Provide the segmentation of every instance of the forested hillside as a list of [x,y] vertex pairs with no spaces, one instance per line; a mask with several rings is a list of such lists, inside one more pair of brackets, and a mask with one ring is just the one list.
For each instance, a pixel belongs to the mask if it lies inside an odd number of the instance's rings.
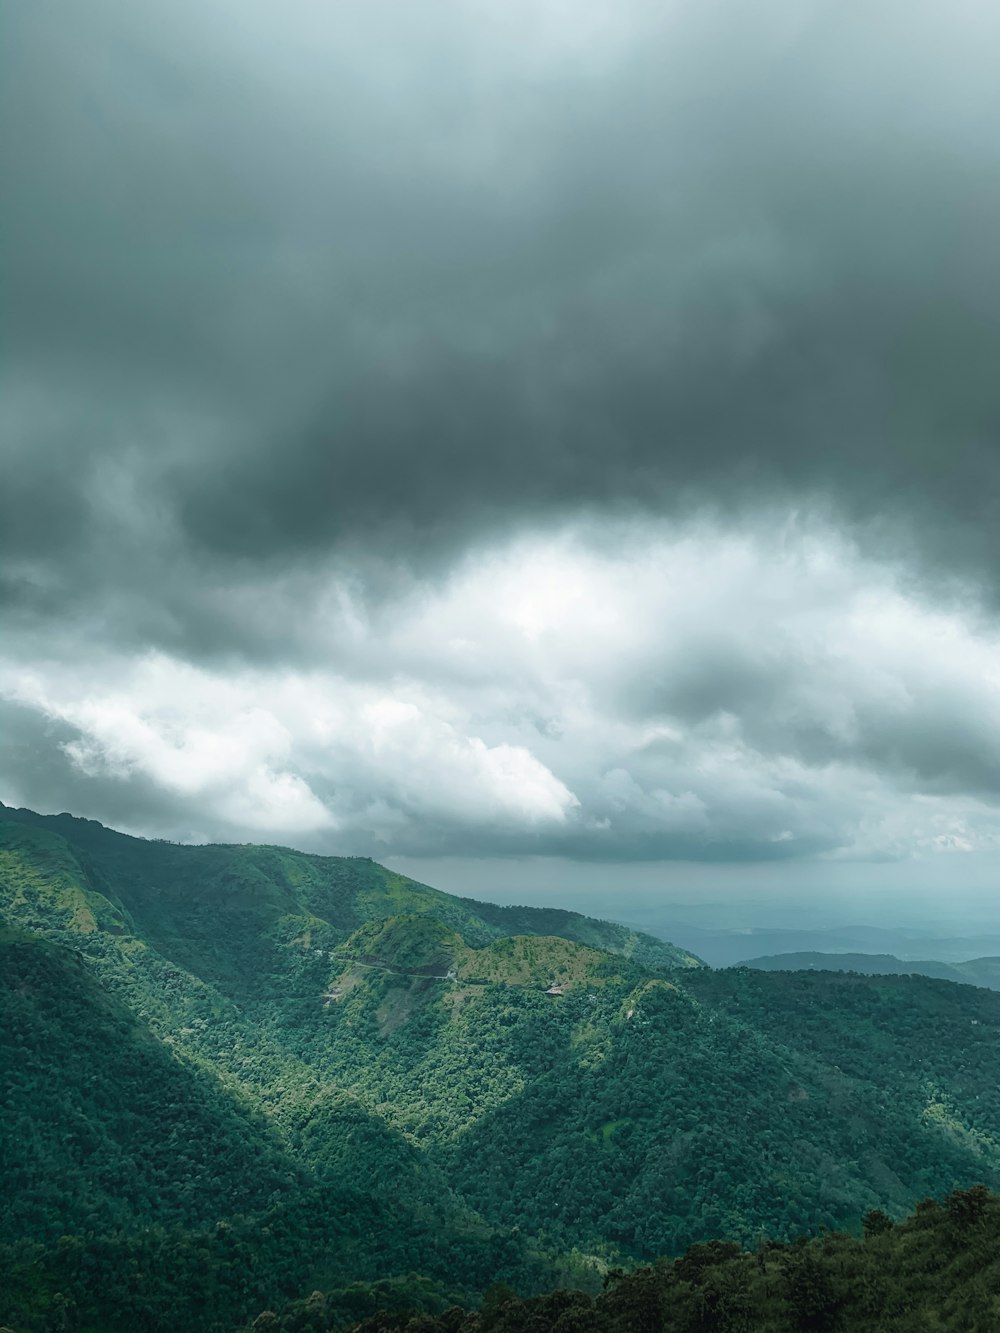
[[0,1240],[47,1239],[85,1231],[107,1232],[145,1225],[153,1214],[164,1224],[193,1225],[208,1219],[259,1210],[293,1192],[304,1177],[263,1116],[243,1100],[227,1095],[209,1073],[153,1036],[147,1026],[107,993],[80,955],[18,931],[0,931],[0,1062],[4,1086],[3,1143],[4,1207],[0,1215]]
[[64,1328],[228,1333],[267,1306],[296,1313],[287,1302],[321,1289],[329,1327],[381,1310],[469,1308],[497,1280],[527,1296],[564,1285],[596,1296],[606,1275],[708,1242],[785,1244],[802,1232],[853,1227],[872,1208],[899,1219],[921,1198],[981,1183],[1000,1188],[1000,993],[919,977],[708,969],[666,943],[571,913],[489,907],[412,883],[365,859],[321,858],[268,847],[182,847],[125,837],[88,822],[0,809],[0,999],[3,1005],[2,1075],[6,1286],[0,1296],[0,1322],[28,1333]]
[[[518,1237],[488,1228],[451,1191],[439,1171],[381,1119],[365,1111],[349,1092],[302,1081],[282,1114],[169,1039],[161,1040],[104,988],[81,955],[17,930],[0,931],[0,1061],[3,1115],[0,1125],[4,1207],[0,1212],[0,1320],[28,1329],[175,1329],[177,1318],[193,1329],[228,1329],[259,1306],[316,1283],[367,1284],[391,1274],[428,1274],[428,1288],[473,1296],[503,1270],[509,1279],[533,1288],[556,1269],[530,1256]],[[278,1077],[294,1077],[296,1064],[289,1059]]]
[[19,917],[36,902],[38,926],[51,928],[60,909],[62,926],[83,933],[93,928],[134,935],[179,965],[238,999],[252,991],[258,972],[274,960],[274,945],[281,942],[281,924],[290,922],[320,931],[322,939],[339,941],[365,922],[403,914],[431,916],[461,933],[470,945],[478,946],[512,934],[557,936],[627,956],[649,968],[697,967],[699,959],[667,943],[622,926],[555,909],[497,906],[449,895],[401,876],[366,858],[314,856],[279,847],[244,845],[187,846],[130,837],[68,815],[42,816],[0,805],[0,864],[6,867],[0,891],[16,897]]
[[[442,1309],[438,1292],[413,1292],[408,1308],[389,1308],[356,1324],[354,1333],[805,1333],[991,1333],[1000,1326],[1000,1199],[980,1186],[951,1193],[942,1201],[924,1200],[907,1220],[896,1227],[885,1213],[874,1209],[864,1217],[862,1236],[831,1232],[810,1241],[803,1237],[788,1245],[764,1239],[751,1250],[719,1240],[694,1246],[676,1259],[664,1258],[626,1274],[619,1269],[607,1274],[600,1294],[565,1288],[524,1300],[500,1284],[489,1290],[480,1310],[469,1311],[457,1305]],[[253,1324],[254,1333],[336,1333],[340,1327],[339,1293],[315,1293],[276,1312],[263,1312]]]

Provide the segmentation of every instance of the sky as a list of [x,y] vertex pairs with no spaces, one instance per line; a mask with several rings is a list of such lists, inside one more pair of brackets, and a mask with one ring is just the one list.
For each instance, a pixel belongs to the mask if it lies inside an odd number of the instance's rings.
[[0,72],[4,337],[0,402],[0,800],[181,841],[272,841],[321,852],[371,855],[447,887],[517,894],[710,895],[766,884],[792,896],[891,891],[939,900],[968,884],[989,899],[1000,863],[1000,85],[995,76],[1000,24],[994,4],[880,0],[504,0],[281,0],[40,0],[8,6]]

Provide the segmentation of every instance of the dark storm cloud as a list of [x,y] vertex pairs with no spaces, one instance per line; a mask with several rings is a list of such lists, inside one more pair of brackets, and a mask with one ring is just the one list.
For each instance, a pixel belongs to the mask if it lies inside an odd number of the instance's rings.
[[[14,336],[7,360],[6,456],[0,534],[9,559],[35,560],[71,599],[120,582],[143,544],[105,480],[116,469],[161,506],[161,578],[195,554],[203,579],[231,580],[234,562],[312,561],[334,548],[352,558],[432,555],[543,516],[627,505],[665,513],[705,502],[746,507],[783,497],[816,496],[929,561],[991,580],[1000,549],[993,509],[1000,473],[995,367],[1000,357],[1000,146],[997,87],[986,53],[998,25],[979,9],[892,4],[682,8],[672,15],[635,5],[613,56],[530,46],[474,22],[467,7],[342,9],[102,4],[21,6],[8,17],[6,254]],[[179,596],[173,631],[200,647],[205,616]],[[170,643],[170,627],[142,624],[141,634]]]

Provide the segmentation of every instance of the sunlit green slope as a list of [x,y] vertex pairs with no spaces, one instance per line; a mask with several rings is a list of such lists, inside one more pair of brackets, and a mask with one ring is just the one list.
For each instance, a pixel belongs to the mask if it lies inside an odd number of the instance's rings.
[[683,950],[620,925],[557,910],[490,905],[446,894],[397,874],[366,858],[313,856],[274,846],[184,846],[129,837],[68,815],[44,816],[0,806],[0,912],[13,894],[17,916],[49,929],[57,920],[63,928],[85,933],[99,923],[102,930],[130,933],[234,998],[250,994],[260,972],[274,964],[273,945],[292,933],[315,932],[315,947],[331,947],[367,921],[402,915],[432,916],[456,931],[474,948],[514,933],[557,936],[623,955],[654,969],[696,966],[699,961]]

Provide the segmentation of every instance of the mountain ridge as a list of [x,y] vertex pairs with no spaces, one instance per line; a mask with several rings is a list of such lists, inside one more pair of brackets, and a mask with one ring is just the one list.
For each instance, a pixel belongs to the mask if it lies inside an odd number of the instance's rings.
[[996,990],[1000,990],[1000,957],[989,956],[951,963],[930,959],[918,960],[900,959],[890,954],[832,953],[805,951],[751,958],[741,965],[752,969],[790,971],[809,970],[852,971],[870,975],[918,975]]
[[[12,828],[33,828],[62,839],[63,847],[79,846],[81,904],[88,904],[93,894],[103,899],[104,910],[114,915],[112,929],[140,926],[146,937],[164,944],[180,930],[197,937],[199,908],[210,907],[225,916],[253,904],[269,926],[286,915],[312,916],[335,931],[347,933],[369,920],[406,914],[433,914],[458,930],[473,948],[510,933],[554,935],[628,956],[653,968],[698,967],[702,960],[667,942],[622,925],[562,909],[498,905],[445,893],[393,872],[368,857],[329,857],[266,844],[177,844],[137,838],[67,814],[48,816],[0,805],[0,855]],[[151,877],[147,863],[152,848],[159,860],[156,878]],[[117,894],[104,892],[116,875]],[[50,844],[46,854],[55,860],[59,850]]]
[[[50,1333],[31,1291],[73,1292],[101,1333],[170,1332],[168,1309],[182,1309],[194,1333],[232,1333],[246,1307],[238,1273],[267,1267],[287,1295],[357,1279],[362,1303],[373,1282],[427,1281],[468,1303],[497,1277],[530,1292],[566,1282],[593,1293],[609,1270],[680,1252],[693,1243],[786,1241],[802,1231],[851,1226],[869,1208],[900,1218],[922,1197],[981,1182],[1000,1188],[1000,994],[945,980],[818,971],[714,970],[626,928],[569,913],[479,904],[414,883],[364,858],[322,858],[256,845],[187,847],[130,838],[92,823],[0,810],[0,914],[36,960],[41,995],[69,994],[63,971],[76,978],[79,1047],[103,1043],[90,1068],[64,1047],[72,1032],[43,1036],[59,1007],[48,999],[32,1021],[42,1034],[5,1065],[30,1071],[17,1103],[19,1126],[31,1120],[31,1079],[45,1081],[30,1132],[23,1130],[18,1246],[33,1245],[16,1306],[0,1304],[0,1320],[28,1333]],[[216,1109],[205,1139],[220,1144],[227,1170],[194,1169],[155,1105],[135,1094],[136,1119],[118,1097],[117,1060],[132,1059],[130,1040],[105,1040],[105,995],[121,1032],[142,1031],[164,1085],[198,1088]],[[150,1236],[157,1201],[141,1164],[150,1158],[168,1199],[192,1176],[186,1199],[234,1199],[261,1152],[284,1183],[246,1213],[178,1212],[169,1238]],[[123,1192],[116,1175],[65,1166],[66,1105],[87,1105],[73,1123],[115,1136],[123,1123],[134,1133],[137,1191]],[[59,1217],[73,1218],[72,1248],[93,1274],[112,1252],[123,1271],[140,1271],[146,1295],[65,1275]],[[199,1292],[196,1270],[224,1273],[228,1292],[174,1307],[159,1272],[165,1253]],[[49,1173],[71,1192],[68,1206],[55,1208]],[[88,1198],[106,1220],[88,1232]],[[2,988],[14,1010],[25,1001],[16,985]]]

